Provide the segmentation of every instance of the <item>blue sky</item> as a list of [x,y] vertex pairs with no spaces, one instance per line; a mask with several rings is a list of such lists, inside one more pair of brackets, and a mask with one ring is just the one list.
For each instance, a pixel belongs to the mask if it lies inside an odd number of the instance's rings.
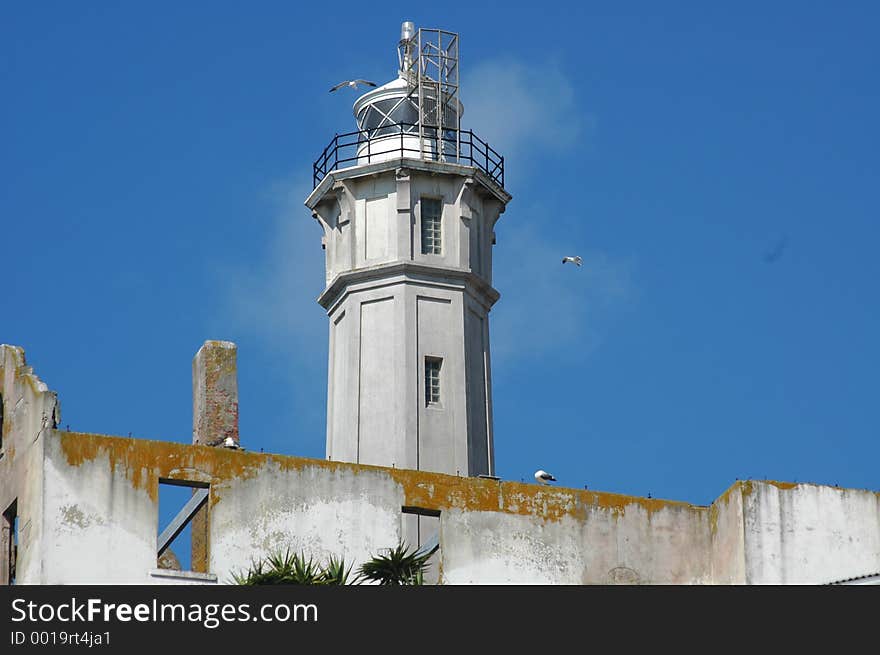
[[[336,82],[355,76],[385,82],[396,76],[396,45],[402,20],[461,33],[463,123],[505,155],[511,202],[496,228],[494,282],[502,297],[491,313],[496,469],[502,479],[531,481],[537,467],[553,472],[562,485],[708,504],[738,478],[766,478],[880,490],[879,281],[880,110],[878,9],[875,3],[576,3],[522,4],[440,3],[407,14],[389,3],[131,3],[8,3],[0,20],[2,276],[0,342],[22,345],[37,374],[61,396],[62,424],[76,430],[188,442],[191,438],[191,359],[205,339],[226,339],[238,344],[242,444],[248,449],[321,458],[325,452],[327,317],[315,301],[324,284],[320,231],[302,203],[311,188],[311,164],[335,133],[352,130],[354,91],[326,92]],[[560,263],[569,253],[585,257],[582,269]]]

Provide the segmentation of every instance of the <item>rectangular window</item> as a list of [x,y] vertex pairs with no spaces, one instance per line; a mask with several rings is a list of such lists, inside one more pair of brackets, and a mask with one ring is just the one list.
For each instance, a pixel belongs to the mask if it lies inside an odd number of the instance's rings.
[[442,359],[433,357],[426,357],[425,362],[425,393],[426,405],[436,405],[441,402],[440,373],[442,363]]
[[440,543],[439,538],[440,518],[441,514],[440,510],[411,506],[402,506],[401,528],[405,543],[417,547],[415,551],[418,555],[423,555],[428,557],[425,567],[422,571],[422,583],[426,585],[439,584]]
[[441,200],[433,198],[420,198],[421,216],[421,224],[422,254],[429,254],[440,255],[442,251],[441,229],[442,209],[442,204]]
[[208,508],[209,484],[186,480],[159,478],[159,498],[157,556],[157,568],[204,573],[208,573]]

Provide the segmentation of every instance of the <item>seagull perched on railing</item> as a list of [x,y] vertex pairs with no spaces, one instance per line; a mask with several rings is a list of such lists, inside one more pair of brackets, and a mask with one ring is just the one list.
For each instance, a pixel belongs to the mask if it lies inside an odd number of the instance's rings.
[[348,86],[352,88],[357,89],[358,84],[363,84],[372,87],[378,86],[373,82],[367,80],[361,79],[355,79],[353,80],[347,80],[339,83],[329,90],[329,92],[333,92],[345,86]]
[[571,262],[575,264],[580,267],[582,263],[582,258],[579,256],[566,256],[562,258],[562,263]]
[[556,478],[552,475],[543,470],[537,470],[534,475],[535,479],[539,482],[546,485],[551,481],[556,481]]

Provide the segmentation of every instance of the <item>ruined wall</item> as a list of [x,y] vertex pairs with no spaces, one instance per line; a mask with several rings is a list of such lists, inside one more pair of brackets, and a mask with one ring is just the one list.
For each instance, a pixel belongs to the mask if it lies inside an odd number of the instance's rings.
[[157,567],[156,546],[158,516],[157,487],[153,485],[149,462],[138,462],[134,455],[144,448],[136,439],[115,440],[130,443],[129,457],[120,457],[118,452],[109,448],[97,450],[92,458],[69,446],[78,439],[75,433],[53,431],[44,438],[45,446],[44,510],[46,535],[44,581],[54,584],[100,584],[148,583],[147,572]]
[[742,584],[746,583],[745,570],[745,559],[741,483],[736,483],[713,503],[709,511],[709,525],[711,544],[711,560],[712,582],[716,584]]
[[320,558],[330,554],[345,555],[348,561],[362,561],[380,548],[397,544],[402,498],[400,486],[373,471],[354,471],[317,461],[202,446],[58,431],[45,434],[45,526],[51,542],[44,579],[53,583],[185,583],[210,581],[205,578],[189,578],[156,569],[156,548],[158,532],[158,491],[160,480],[181,480],[210,483],[208,510],[208,571],[220,582],[230,582],[232,572],[246,569],[252,558],[263,555],[275,547],[289,546]]
[[[183,584],[224,583],[275,548],[290,548],[320,560],[334,554],[355,566],[405,537],[412,540],[414,513],[426,524],[422,542],[439,526],[440,549],[435,558],[442,584],[813,584],[854,578],[875,580],[880,567],[880,492],[757,480],[737,482],[709,507],[654,499],[411,470],[248,452],[235,443],[227,448],[59,431],[58,400],[27,366],[21,348],[0,345],[0,392],[3,404],[3,440],[0,449],[0,508],[4,513],[15,501],[19,519],[17,584],[128,583]],[[208,488],[207,501],[193,521],[194,572],[157,570],[159,482],[183,482]],[[196,404],[195,438],[199,441],[198,419],[238,403],[234,394]],[[225,421],[203,433],[213,442],[237,421]],[[4,530],[0,556],[7,555],[10,535]],[[223,349],[224,360],[233,361],[234,351]]]
[[233,342],[214,340],[209,340],[204,342],[192,361],[193,399],[193,444],[220,445],[229,439],[237,446],[239,442],[239,417],[237,375],[237,347]]
[[[0,444],[0,513],[6,513],[15,504],[18,517],[16,574],[18,583],[39,583],[44,581],[42,566],[46,556],[42,537],[43,515],[43,435],[56,426],[60,419],[60,408],[55,394],[37,377],[26,363],[24,349],[0,343],[0,396],[2,400],[2,440]],[[6,584],[8,575],[9,541],[15,537],[0,518],[0,583]]]
[[880,518],[877,493],[825,487],[749,481],[736,483],[711,507],[597,492],[283,456],[217,448],[50,430],[44,432],[45,561],[41,583],[164,582],[155,569],[158,512],[157,493],[160,478],[199,481],[210,484],[207,520],[209,535],[208,570],[221,584],[274,547],[289,547],[320,559],[334,553],[356,566],[381,549],[396,545],[407,517],[403,508],[440,513],[440,581],[449,584],[664,584],[821,583],[880,570]]
[[710,581],[708,515],[705,508],[664,501],[507,482],[161,442],[56,431],[46,433],[45,528],[50,533],[45,582],[164,582],[155,578],[159,479],[172,478],[210,482],[208,571],[227,583],[233,571],[245,569],[253,558],[281,545],[320,558],[340,554],[356,565],[400,539],[404,507],[440,512],[440,569],[444,583],[697,583]]

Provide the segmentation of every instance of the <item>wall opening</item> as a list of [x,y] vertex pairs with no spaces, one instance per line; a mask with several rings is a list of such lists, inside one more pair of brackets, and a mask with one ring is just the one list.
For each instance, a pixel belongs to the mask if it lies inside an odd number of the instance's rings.
[[4,440],[4,431],[5,433],[4,424],[4,402],[2,393],[0,393],[0,458],[3,454]]
[[424,584],[429,585],[438,584],[440,577],[440,549],[439,536],[441,512],[438,510],[412,506],[402,506],[402,540],[410,547],[417,546],[419,551],[431,554],[424,576]]
[[208,505],[209,485],[203,482],[160,478],[159,483],[158,538],[157,543],[157,568],[162,569],[208,573]]
[[16,585],[19,535],[19,525],[16,499],[4,512],[0,529],[0,583],[7,585]]

